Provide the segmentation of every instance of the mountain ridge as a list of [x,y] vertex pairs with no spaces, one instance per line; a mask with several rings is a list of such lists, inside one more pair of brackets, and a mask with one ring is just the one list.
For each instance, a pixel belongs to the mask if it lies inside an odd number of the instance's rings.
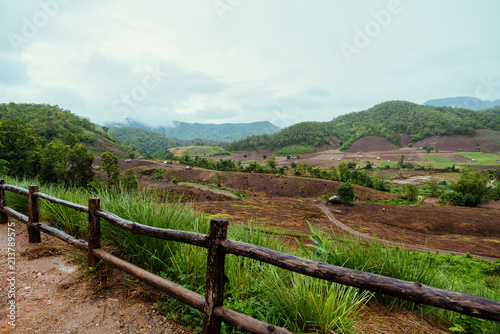
[[492,108],[500,105],[500,99],[492,101],[482,100],[476,97],[464,96],[460,96],[456,97],[453,97],[434,99],[429,100],[423,103],[425,105],[430,105],[438,107],[453,107],[464,108],[478,111]]
[[153,127],[133,119],[129,118],[126,123],[109,123],[108,126],[113,127],[125,126],[139,128],[162,133],[167,137],[179,140],[188,140],[199,139],[216,141],[221,142],[231,142],[237,140],[243,139],[249,136],[264,134],[270,134],[278,132],[281,129],[268,121],[263,121],[247,123],[223,123],[219,124],[211,123],[207,124],[199,123],[191,123],[174,121],[172,127],[164,126]]

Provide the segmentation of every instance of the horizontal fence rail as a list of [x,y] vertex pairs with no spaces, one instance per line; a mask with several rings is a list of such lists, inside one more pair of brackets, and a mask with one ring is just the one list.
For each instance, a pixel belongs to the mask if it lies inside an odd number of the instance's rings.
[[[89,253],[89,267],[95,266],[99,258],[112,265],[163,291],[172,297],[204,313],[203,322],[203,333],[220,333],[220,320],[230,324],[241,330],[254,333],[290,333],[288,330],[261,322],[253,318],[223,307],[224,267],[225,255],[230,254],[246,257],[291,271],[325,280],[376,292],[421,304],[425,304],[479,318],[500,322],[500,302],[469,294],[440,289],[414,282],[410,282],[306,259],[254,245],[226,239],[227,221],[222,219],[211,219],[209,235],[191,232],[157,228],[126,220],[110,212],[100,209],[99,199],[90,198],[88,207],[49,196],[38,191],[38,186],[30,186],[29,190],[6,184],[0,179],[0,221],[4,224],[9,216],[28,225],[30,242],[41,242],[34,232],[45,232]],[[131,232],[165,240],[185,243],[208,249],[206,286],[205,297],[172,282],[162,278],[106,252],[100,248],[100,218],[105,219],[114,226]],[[62,231],[39,222],[39,198],[89,214],[88,241],[78,239]],[[27,216],[8,207],[5,202],[5,190],[29,197],[29,215]]]

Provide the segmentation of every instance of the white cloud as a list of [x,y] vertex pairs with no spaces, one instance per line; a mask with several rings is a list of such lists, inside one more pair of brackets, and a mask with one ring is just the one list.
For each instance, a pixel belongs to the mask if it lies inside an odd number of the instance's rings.
[[[500,25],[496,17],[500,4],[493,0],[475,2],[471,0],[441,1],[378,0],[353,2],[324,0],[309,2],[293,0],[227,2],[234,8],[221,14],[214,9],[212,1],[150,1],[146,4],[126,0],[105,1],[42,0],[38,2],[1,2],[0,8],[0,98],[5,102],[33,102],[57,104],[98,123],[134,117],[152,124],[175,121],[196,122],[245,122],[269,120],[282,127],[304,120],[328,120],[343,113],[361,110],[388,99],[403,99],[421,103],[432,98],[474,94],[481,78],[490,76],[499,81]],[[353,44],[358,50],[349,57],[342,52],[341,43]],[[12,47],[13,34],[25,39],[18,48]],[[500,98],[500,87],[489,94],[491,100]],[[360,44],[359,30],[365,36],[367,45]],[[36,28],[27,36],[30,23]],[[43,22],[44,12],[48,20]],[[160,73],[154,78],[152,72]]]

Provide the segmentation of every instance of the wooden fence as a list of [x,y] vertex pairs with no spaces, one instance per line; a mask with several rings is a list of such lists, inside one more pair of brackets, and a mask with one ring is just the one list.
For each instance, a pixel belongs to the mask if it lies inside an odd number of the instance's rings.
[[[301,258],[262,247],[226,239],[228,221],[223,219],[211,219],[209,235],[190,232],[156,228],[123,219],[110,212],[100,209],[100,199],[90,197],[88,207],[49,196],[40,192],[38,186],[30,186],[29,190],[6,184],[0,179],[0,223],[7,223],[9,216],[28,225],[29,242],[34,243],[40,242],[40,231],[54,236],[80,249],[88,251],[88,267],[95,267],[100,259],[165,292],[172,297],[203,312],[203,333],[220,333],[221,321],[228,323],[243,331],[266,334],[277,333],[290,333],[288,330],[262,322],[224,307],[223,303],[225,255],[230,254],[246,257],[273,265],[294,272],[407,300],[417,303],[425,304],[479,318],[500,322],[500,302],[469,294],[440,289],[414,282],[405,281]],[[113,225],[137,234],[141,234],[156,238],[190,244],[208,249],[205,297],[129,263],[106,252],[100,248],[100,218],[105,219]],[[89,214],[88,241],[80,240],[62,231],[40,223],[39,198]],[[5,190],[29,197],[28,217],[8,207],[5,200]]]

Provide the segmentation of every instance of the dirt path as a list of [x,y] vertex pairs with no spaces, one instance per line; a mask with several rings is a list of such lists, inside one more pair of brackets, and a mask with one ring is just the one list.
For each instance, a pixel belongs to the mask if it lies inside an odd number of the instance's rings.
[[[93,275],[87,277],[83,266],[75,262],[74,258],[81,258],[81,263],[85,263],[85,254],[75,251],[72,247],[58,239],[42,234],[42,244],[29,244],[25,224],[15,223],[9,231],[7,225],[0,225],[0,333],[94,333],[98,334],[119,333],[190,333],[184,328],[164,318],[152,306],[154,301],[165,300],[160,293],[114,269],[105,265]],[[8,233],[15,230],[15,246],[8,244]],[[16,251],[9,262],[8,247]],[[15,300],[15,308],[6,308]],[[10,320],[9,315],[16,316]]]
[[[367,241],[373,241],[373,237],[365,233],[361,233],[347,226],[336,219],[333,215],[331,211],[327,208],[325,204],[321,203],[322,204],[318,204],[319,208],[323,211],[329,220],[338,228],[352,235],[363,239]],[[434,252],[438,251],[439,253],[448,254],[453,253],[460,256],[466,254],[458,251],[450,251],[438,249],[416,246],[418,245],[405,244],[404,247],[409,250],[414,251],[426,252],[427,251]],[[491,257],[480,255],[475,254],[471,254],[471,255],[482,258],[489,261],[494,261],[498,259],[498,257]],[[392,244],[394,242],[386,240],[382,238],[377,239],[383,243]]]
[[178,184],[199,189],[217,194],[224,195],[238,200],[238,196],[229,191],[218,189],[211,188],[211,187],[200,184],[187,182],[181,182]]

